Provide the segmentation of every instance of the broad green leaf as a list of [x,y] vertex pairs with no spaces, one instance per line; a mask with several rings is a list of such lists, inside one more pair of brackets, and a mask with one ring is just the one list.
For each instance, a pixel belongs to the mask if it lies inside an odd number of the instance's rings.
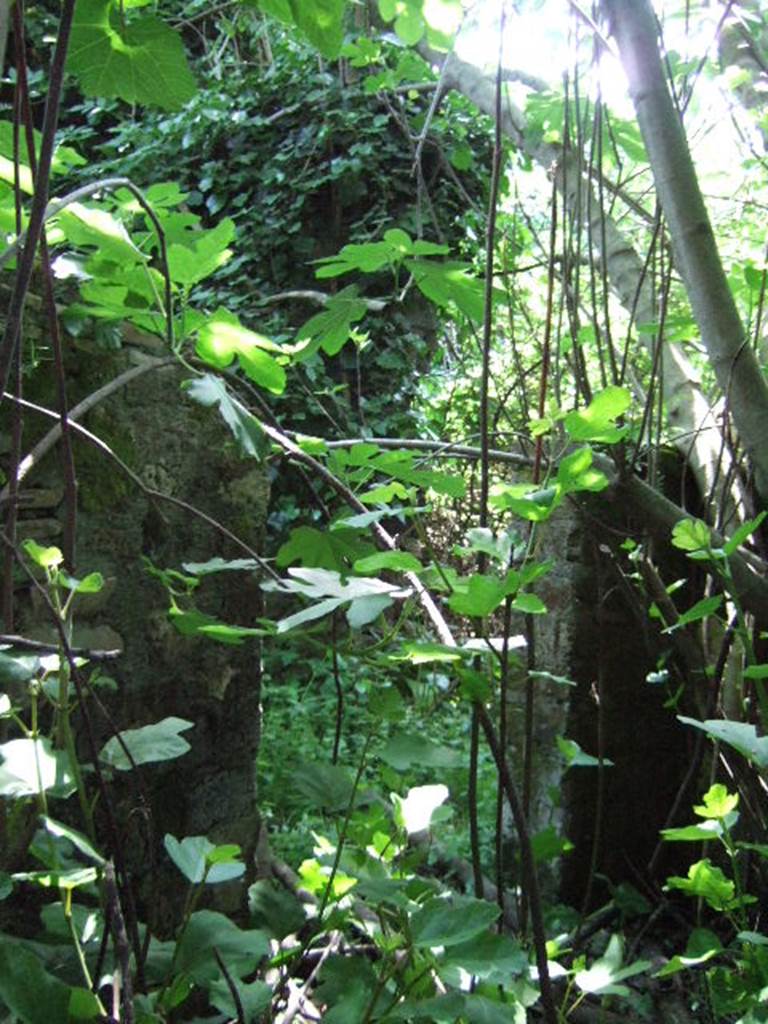
[[429,299],[441,307],[449,309],[457,309],[471,320],[482,323],[485,301],[485,286],[483,280],[472,276],[471,269],[468,264],[450,261],[442,262],[408,259],[405,263],[420,291]]
[[14,739],[0,745],[0,796],[16,798],[39,795],[44,792],[63,797],[69,796],[76,788],[69,766],[69,760],[66,752],[54,749],[49,738],[26,738]]
[[345,0],[288,0],[295,24],[324,57],[333,60],[339,56],[343,39],[343,23],[345,8]]
[[693,809],[694,813],[703,818],[721,820],[727,819],[735,810],[739,802],[739,797],[737,793],[730,794],[723,784],[717,783],[712,785],[704,795],[702,805],[694,805]]
[[26,682],[34,676],[40,667],[40,660],[37,656],[19,653],[12,655],[5,651],[0,651],[0,685],[5,686],[14,684],[18,685]]
[[209,998],[212,1005],[229,1020],[237,1020],[241,1007],[246,1021],[254,1022],[262,1020],[271,1003],[273,992],[272,986],[262,981],[241,982],[237,983],[237,991],[240,1007],[236,1006],[230,985],[225,979],[221,978],[209,984],[207,989]]
[[195,983],[205,986],[220,976],[221,972],[214,955],[215,948],[231,975],[238,980],[252,973],[260,962],[269,952],[269,940],[263,932],[256,930],[241,930],[231,920],[220,913],[208,910],[201,910],[193,913],[178,943],[175,966],[178,971],[186,973]]
[[682,827],[663,829],[660,834],[667,841],[678,841],[687,842],[691,841],[704,842],[716,838],[721,838],[724,834],[722,825],[718,820],[710,819],[704,822]]
[[322,568],[344,572],[349,572],[356,561],[367,557],[375,551],[372,544],[360,536],[357,530],[344,528],[334,529],[330,531],[320,531],[308,526],[303,526],[292,529],[289,538],[279,549],[276,558],[277,567],[283,568],[297,562],[306,567]]
[[691,933],[684,954],[675,956],[658,971],[654,975],[654,977],[664,977],[703,963],[711,959],[723,950],[722,944],[716,934],[705,928],[696,928]]
[[[595,767],[600,765],[600,759],[586,753],[575,740],[569,739],[558,735],[557,740],[558,749],[565,759],[568,767]],[[607,758],[603,758],[602,761],[603,766],[612,766],[614,762]]]
[[367,311],[366,303],[357,297],[356,288],[348,287],[329,299],[326,308],[303,324],[297,333],[294,349],[297,359],[302,360],[313,354],[320,348],[329,355],[336,355],[351,337],[353,329],[352,325],[361,320]]
[[97,572],[91,572],[82,579],[72,577],[65,573],[61,573],[59,577],[59,582],[63,584],[66,588],[80,594],[91,594],[98,593],[103,589],[104,583],[104,579],[101,573]]
[[735,893],[735,887],[734,882],[726,877],[720,868],[712,864],[710,859],[706,858],[691,865],[688,871],[688,877],[672,876],[667,879],[667,886],[672,889],[681,890],[689,895],[703,898],[715,911],[722,911],[730,908],[733,904]]
[[749,665],[744,668],[742,672],[743,677],[747,679],[763,679],[768,678],[768,663],[761,663],[763,664]]
[[391,737],[379,753],[380,758],[399,772],[421,767],[442,768],[450,768],[459,766],[462,760],[458,752],[448,747],[436,744],[423,735],[407,732],[400,732]]
[[411,919],[411,933],[414,946],[418,948],[449,947],[457,945],[485,932],[497,919],[500,912],[498,907],[486,901],[457,895],[445,898],[439,897],[430,899]]
[[417,572],[423,568],[421,562],[413,555],[406,551],[384,551],[354,561],[354,571],[364,574],[368,574],[382,570],[404,571]]
[[678,716],[678,720],[703,731],[719,742],[725,742],[739,752],[756,767],[760,769],[768,768],[768,737],[758,736],[754,725],[748,723],[722,720],[711,720],[701,721],[683,716]]
[[86,95],[122,99],[129,103],[137,103],[173,110],[180,109],[196,92],[196,84],[188,65],[181,37],[161,19],[152,15],[123,13],[116,0],[77,0],[66,67],[78,78],[81,89]]
[[608,485],[608,480],[604,473],[592,468],[593,456],[592,448],[585,446],[566,456],[560,461],[557,472],[557,481],[565,494],[582,491],[597,492],[605,489]]
[[627,966],[622,966],[623,956],[623,939],[618,935],[612,935],[607,949],[604,955],[596,961],[587,969],[576,972],[574,979],[576,985],[584,992],[591,994],[609,995],[613,994],[625,996],[629,994],[629,988],[618,983],[627,978],[647,970],[651,965],[651,961],[637,961]]
[[573,843],[565,836],[559,834],[553,826],[549,826],[531,837],[531,845],[534,859],[537,863],[541,863],[558,858],[574,849]]
[[508,564],[512,548],[512,536],[508,531],[496,535],[488,528],[475,527],[467,531],[467,551],[486,553],[504,566]]
[[513,610],[526,614],[545,614],[547,610],[546,606],[538,596],[530,593],[518,593],[512,603]]
[[723,549],[727,555],[733,554],[758,528],[768,514],[766,511],[762,511],[753,519],[746,522],[739,527],[725,544]]
[[597,394],[585,409],[574,411],[566,415],[564,422],[565,428],[573,441],[591,441],[605,443],[615,443],[627,434],[627,428],[618,428],[614,421],[627,410],[631,403],[631,394],[628,389],[612,385]]
[[313,807],[330,811],[340,811],[348,806],[353,794],[354,784],[349,772],[341,766],[316,762],[307,762],[298,766],[294,771],[292,778],[292,784],[310,803]]
[[275,394],[280,394],[285,390],[286,378],[284,369],[265,349],[275,350],[277,346],[265,337],[243,327],[236,316],[220,308],[199,328],[195,351],[204,361],[218,369],[227,368],[236,356],[244,373],[256,384]]
[[510,591],[507,581],[494,576],[475,574],[450,596],[447,603],[451,610],[458,614],[473,617],[484,617],[494,611],[502,602]]
[[132,240],[123,223],[110,212],[100,207],[93,207],[78,203],[73,203],[57,215],[57,223],[70,243],[81,248],[94,248],[100,256],[116,263],[141,264],[146,263],[146,257]]
[[529,484],[496,484],[492,486],[490,502],[493,507],[502,510],[511,511],[529,521],[536,522],[546,521],[563,500],[563,489],[559,484],[542,488]]
[[90,1022],[101,1017],[102,1005],[96,995],[88,989],[80,987],[70,989],[70,997],[68,1011],[70,1022],[75,1022],[79,1021]]
[[671,633],[684,626],[710,617],[721,605],[723,601],[723,594],[717,594],[700,600],[691,608],[687,611],[681,614],[676,622],[671,626],[664,629],[662,633]]
[[408,46],[413,46],[420,41],[425,31],[426,26],[420,11],[413,2],[407,4],[395,20],[394,25],[395,30],[400,39]]
[[366,1015],[366,1011],[372,1004],[377,1005],[376,994],[386,1003],[386,999],[370,961],[363,956],[332,956],[324,963],[320,975],[320,982],[317,989],[318,997],[327,1007],[322,1014],[323,1024],[361,1024]]
[[224,571],[254,571],[260,568],[260,563],[253,559],[240,559],[226,560],[217,556],[202,563],[185,562],[181,564],[184,570],[197,576],[203,576]]
[[216,270],[228,262],[232,255],[232,250],[228,248],[235,235],[235,224],[229,217],[217,222],[216,227],[206,230],[200,230],[190,233],[184,244],[174,243],[168,246],[167,252],[169,271],[172,280],[185,288],[189,288],[208,277]]
[[63,560],[63,555],[60,549],[56,547],[43,547],[31,539],[23,541],[22,548],[27,556],[37,565],[42,568],[49,569],[56,568],[62,564]]
[[103,857],[83,834],[72,827],[59,822],[43,814],[41,821],[45,830],[55,837],[66,839],[85,857],[101,867],[105,862]]
[[451,947],[441,958],[439,969],[441,977],[452,980],[451,968],[461,969],[482,979],[498,979],[505,975],[504,984],[510,975],[527,974],[529,966],[528,958],[524,949],[515,941],[507,935],[486,931],[476,936],[468,942]]
[[461,660],[461,651],[455,647],[432,643],[405,643],[398,654],[393,655],[393,660],[409,661],[416,665],[438,662],[445,662],[452,663]]
[[469,1024],[526,1024],[527,1015],[525,1006],[513,998],[509,993],[505,993],[506,1002],[496,1002],[484,995],[455,991],[423,999],[408,999],[396,1006],[392,1012],[387,1014],[387,1022],[401,1022],[409,1024],[414,1021],[428,1021],[432,1024],[454,1024],[459,1021]]
[[23,1024],[68,1024],[71,988],[47,972],[38,958],[32,951],[14,939],[2,936],[0,940],[0,997],[7,1008]]
[[710,548],[711,535],[710,528],[703,521],[696,519],[682,519],[673,528],[671,542],[674,547],[690,552],[694,552]]
[[239,404],[232,399],[224,383],[210,374],[206,374],[201,377],[185,382],[182,386],[193,400],[205,406],[217,406],[224,421],[246,454],[258,459],[265,447],[264,439],[258,421]]
[[194,727],[194,722],[171,716],[162,720],[136,729],[120,731],[121,744],[117,736],[111,738],[103,747],[99,756],[100,761],[118,770],[129,771],[134,767],[125,752],[124,747],[129,751],[134,764],[152,763],[176,759],[182,756],[190,750],[190,744],[179,733]]
[[165,834],[163,845],[176,866],[192,884],[207,883],[212,884],[229,881],[242,875],[245,871],[245,863],[236,859],[241,851],[239,846],[216,846],[205,836],[191,836],[183,838],[180,842],[171,834]]
[[391,796],[394,807],[394,818],[397,825],[410,835],[426,830],[430,827],[435,811],[445,803],[449,796],[449,790],[443,783],[411,787],[404,798],[393,792]]

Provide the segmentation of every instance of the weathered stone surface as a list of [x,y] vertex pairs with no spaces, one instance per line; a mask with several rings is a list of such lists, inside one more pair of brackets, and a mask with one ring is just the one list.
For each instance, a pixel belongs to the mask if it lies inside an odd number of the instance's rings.
[[[126,854],[146,897],[156,902],[158,890],[168,894],[163,906],[155,905],[156,921],[166,928],[181,878],[159,846],[165,832],[178,836],[206,834],[214,841],[235,842],[252,851],[258,831],[255,766],[259,738],[260,656],[254,640],[237,647],[179,634],[167,617],[169,599],[161,584],[147,570],[148,565],[181,570],[182,562],[244,556],[244,552],[188,511],[148,497],[104,454],[75,436],[74,445],[80,498],[76,575],[99,570],[108,582],[104,591],[75,610],[75,643],[123,647],[123,656],[109,665],[108,674],[118,681],[117,694],[101,693],[113,721],[123,728],[133,728],[174,715],[196,723],[185,735],[193,749],[177,761],[142,767],[143,791],[152,794],[152,821],[149,829],[134,778],[117,779]],[[151,370],[92,409],[84,425],[106,441],[147,485],[196,506],[258,549],[265,521],[269,488],[264,469],[245,459],[216,413],[189,400],[179,386],[191,373],[173,365]],[[194,598],[201,610],[223,621],[252,627],[261,607],[260,589],[254,574],[226,573],[205,578]],[[70,399],[72,405],[131,365],[127,351],[73,359]],[[61,475],[57,449],[43,459],[24,484],[60,494]],[[39,543],[59,542],[64,510],[61,505],[44,520],[22,521],[22,537],[32,528]],[[19,601],[18,631],[41,636],[49,628],[41,605],[28,598]],[[91,707],[101,743],[109,737],[109,724]],[[35,395],[29,395],[45,402],[46,382]]]

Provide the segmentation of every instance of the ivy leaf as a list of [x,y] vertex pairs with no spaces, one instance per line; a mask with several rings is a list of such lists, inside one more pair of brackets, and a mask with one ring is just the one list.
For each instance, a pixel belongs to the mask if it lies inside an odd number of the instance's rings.
[[591,994],[627,996],[629,992],[627,987],[618,983],[651,967],[651,961],[636,961],[629,965],[623,966],[623,941],[620,935],[612,935],[605,953],[588,968],[577,972],[574,978],[576,985],[584,992]]
[[342,578],[338,572],[317,568],[294,568],[287,570],[292,578],[262,584],[263,590],[297,594],[316,602],[304,610],[278,622],[277,629],[281,633],[328,614],[344,604],[348,604],[347,617],[351,627],[357,628],[371,621],[396,599],[402,599],[410,595],[410,589],[403,590],[396,586],[374,578],[360,577]]
[[723,948],[719,938],[710,930],[703,928],[696,928],[691,933],[684,954],[675,956],[658,971],[654,975],[654,977],[664,977],[703,963],[722,952]]
[[196,349],[197,354],[210,365],[218,369],[223,369],[230,365],[236,356],[242,369],[253,382],[274,394],[281,394],[285,389],[286,375],[282,366],[264,350],[279,348],[267,338],[242,326],[237,317],[224,309],[219,309],[199,328]]
[[43,792],[62,797],[69,796],[76,788],[69,766],[69,758],[64,750],[55,750],[47,737],[37,738],[25,737],[11,740],[0,745],[0,796],[15,798],[39,795]]
[[728,819],[738,806],[739,798],[738,794],[730,794],[723,784],[717,783],[712,785],[704,795],[702,805],[694,805],[693,810],[695,814],[702,818],[719,820]]
[[221,416],[243,449],[245,453],[258,459],[266,446],[257,420],[232,399],[223,381],[208,373],[199,378],[185,382],[182,386],[193,399],[204,406],[218,406]]
[[320,348],[331,356],[337,354],[351,336],[353,323],[360,321],[367,311],[366,303],[357,297],[357,290],[353,287],[348,287],[329,299],[326,309],[312,317],[302,325],[296,336],[297,347],[295,351],[299,359],[306,359]]
[[589,446],[585,446],[566,456],[560,461],[557,473],[557,481],[565,494],[581,491],[598,492],[608,487],[608,479],[601,471],[592,468],[593,454],[592,450]]
[[241,851],[238,845],[215,846],[206,836],[187,836],[179,842],[171,833],[164,836],[164,846],[175,865],[192,884],[204,882],[212,884],[228,881],[241,876],[245,870],[245,863],[236,859]]
[[121,731],[120,735],[121,743],[117,736],[112,737],[104,746],[99,755],[99,760],[116,769],[124,771],[132,770],[133,765],[125,752],[124,747],[129,751],[134,764],[154,763],[175,759],[190,751],[190,744],[179,734],[195,726],[193,722],[170,716],[158,722],[134,729]]
[[674,547],[687,552],[696,552],[709,549],[711,541],[711,535],[710,528],[703,521],[696,519],[684,519],[677,522],[673,528],[671,542]]
[[181,37],[162,20],[152,15],[137,15],[129,10],[123,11],[115,0],[79,0],[76,6],[72,30],[67,67],[78,78],[82,91],[88,96],[117,97],[127,102],[155,106],[168,110],[178,110],[193,97],[196,91],[196,84],[187,62]]

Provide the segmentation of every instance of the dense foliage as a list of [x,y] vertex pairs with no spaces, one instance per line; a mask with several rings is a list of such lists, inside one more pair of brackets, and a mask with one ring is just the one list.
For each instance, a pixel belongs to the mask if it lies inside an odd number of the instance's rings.
[[[15,101],[0,129],[0,208],[8,301],[0,359],[5,522],[0,679],[0,1020],[8,1024],[69,1021],[490,1022],[687,1019],[765,1021],[768,966],[760,896],[765,884],[768,672],[764,533],[768,412],[764,367],[763,16],[755,3],[731,4],[714,23],[707,4],[661,4],[662,51],[651,5],[610,0],[591,18],[556,3],[522,3],[503,17],[554,55],[546,80],[496,54],[500,26],[464,12],[460,0],[382,0],[370,7],[337,0],[234,0],[230,3],[72,0],[13,7],[8,77]],[[211,528],[210,557],[159,565],[155,549],[130,552],[165,601],[162,627],[146,608],[146,630],[198,652],[214,644],[259,664],[261,714],[251,837],[177,833],[164,785],[218,715],[169,679],[173,714],[138,719],[129,679],[116,684],[122,653],[76,643],[75,624],[116,582],[76,559],[79,515],[99,504],[98,484],[76,491],[75,421],[133,379],[173,361],[185,372],[178,404],[221,417],[227,463],[246,463],[272,501],[262,523],[250,489],[245,512],[224,523],[159,478],[141,479],[132,442],[90,439],[152,501],[173,503]],[[23,539],[29,429],[22,410],[30,390],[55,408],[63,483],[55,535]],[[219,763],[242,739],[235,729],[208,766],[214,802],[229,801]],[[619,53],[629,70],[636,115],[603,73]],[[129,366],[111,384],[73,395],[118,352]],[[203,427],[187,444],[193,461],[219,442]],[[160,890],[171,869],[186,893],[178,902]],[[144,866],[136,852],[136,818],[148,821]],[[482,57],[460,58],[471,38],[484,40]],[[647,822],[632,822],[631,804],[657,810]],[[217,702],[236,702],[228,669]],[[618,855],[608,847],[622,829],[630,836]]]

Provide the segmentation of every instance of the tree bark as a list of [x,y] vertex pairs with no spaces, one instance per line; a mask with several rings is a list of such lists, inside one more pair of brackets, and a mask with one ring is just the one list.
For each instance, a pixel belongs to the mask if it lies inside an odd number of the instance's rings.
[[604,7],[624,64],[641,131],[648,154],[659,200],[668,224],[675,258],[697,323],[719,385],[727,399],[742,442],[754,465],[758,492],[768,498],[768,388],[745,332],[726,278],[685,135],[684,129],[668,88],[657,42],[657,23],[649,0],[605,0]]

